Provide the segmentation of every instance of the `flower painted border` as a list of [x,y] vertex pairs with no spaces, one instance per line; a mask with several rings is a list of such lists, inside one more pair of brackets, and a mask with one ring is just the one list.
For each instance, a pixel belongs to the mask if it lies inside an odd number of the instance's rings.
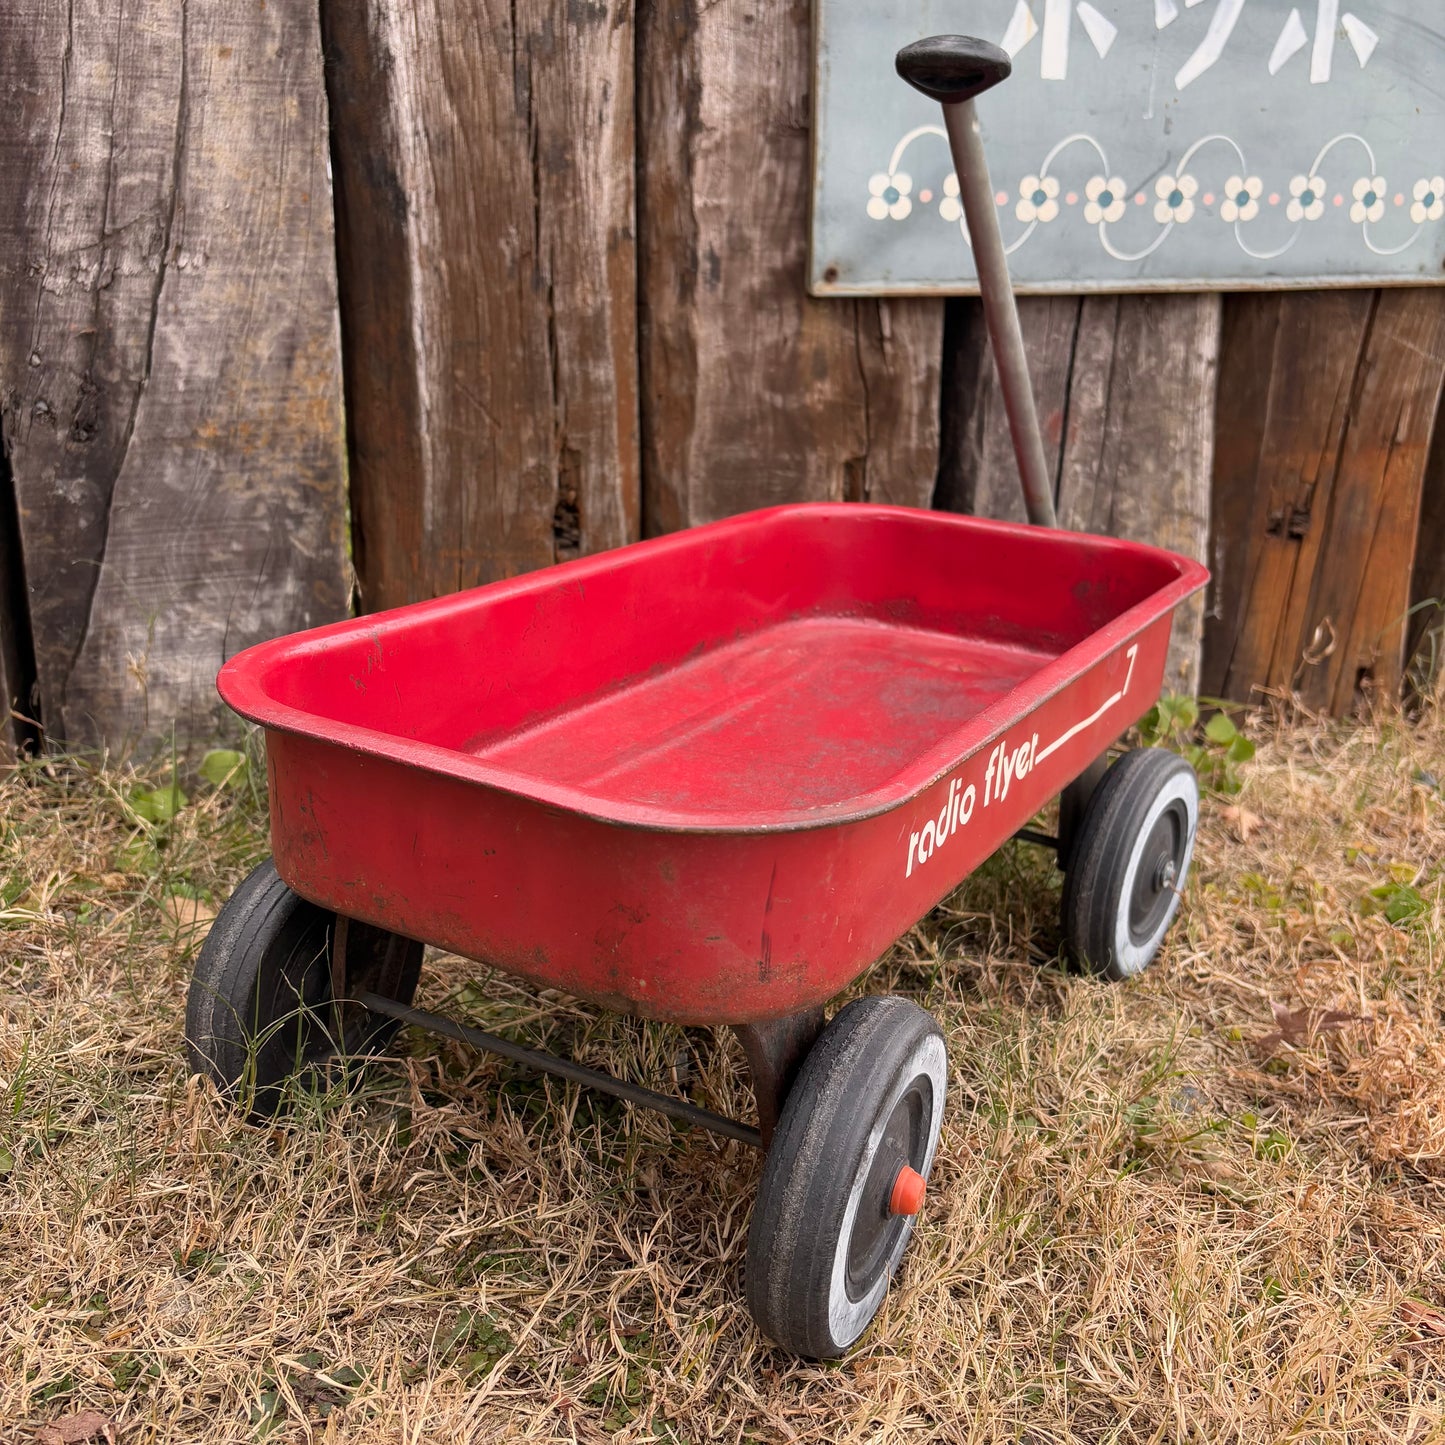
[[[1050,169],[1066,148],[1084,144],[1095,152],[1101,169],[1084,183],[1082,210],[1085,222],[1096,230],[1102,250],[1119,262],[1138,262],[1158,249],[1177,226],[1195,222],[1204,203],[1198,178],[1189,167],[1205,146],[1225,146],[1233,150],[1236,166],[1219,187],[1218,219],[1231,227],[1239,248],[1254,260],[1272,260],[1293,247],[1304,227],[1323,218],[1328,187],[1319,167],[1337,146],[1355,142],[1364,152],[1368,170],[1352,182],[1349,215],[1368,250],[1384,258],[1400,254],[1416,243],[1427,225],[1445,217],[1445,179],[1437,175],[1415,179],[1408,211],[1416,229],[1401,243],[1387,247],[1379,245],[1369,229],[1384,218],[1388,190],[1370,143],[1352,131],[1334,136],[1321,147],[1308,169],[1289,178],[1284,211],[1293,229],[1287,241],[1273,250],[1256,250],[1246,238],[1245,227],[1260,218],[1264,181],[1252,171],[1241,146],[1226,134],[1209,134],[1195,141],[1153,181],[1153,219],[1162,229],[1141,251],[1120,251],[1108,231],[1124,218],[1128,197],[1147,205],[1148,195],[1112,172],[1105,149],[1095,137],[1081,132],[1065,136],[1046,153],[1036,170],[1019,179],[1016,190],[996,193],[1001,209],[1016,195],[1012,210],[1025,229],[1004,246],[1009,255],[1021,248],[1040,226],[1060,217],[1061,180]],[[911,204],[912,177],[900,167],[909,148],[925,137],[947,138],[938,125],[924,125],[907,132],[895,145],[886,170],[873,174],[868,181],[867,213],[876,220],[901,220],[930,208],[945,221],[958,224],[966,241],[968,234],[955,173],[946,175],[936,207]],[[883,206],[884,196],[899,196],[904,204]],[[1278,192],[1270,192],[1271,206],[1283,199]],[[1072,190],[1067,197],[1070,207],[1080,199]],[[1334,205],[1342,207],[1344,198],[1337,194]],[[1396,197],[1397,206],[1405,205],[1403,194]],[[918,192],[919,201],[933,192]]]

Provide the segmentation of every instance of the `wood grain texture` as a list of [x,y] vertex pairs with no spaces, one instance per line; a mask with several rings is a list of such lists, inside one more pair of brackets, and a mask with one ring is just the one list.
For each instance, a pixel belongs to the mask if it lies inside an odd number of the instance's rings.
[[808,205],[811,50],[808,0],[720,5],[703,0],[652,0],[639,9],[639,260],[642,339],[644,515],[648,533],[668,531],[757,506],[796,500],[863,498],[928,505],[937,474],[942,302],[934,300],[841,301],[812,299],[805,292]]
[[30,693],[34,672],[27,598],[11,470],[0,433],[0,768],[13,762],[33,732],[27,722],[32,704]]
[[5,709],[0,718],[0,768],[15,761],[20,745],[17,723],[14,714],[19,708],[21,690],[17,680],[16,637],[12,618],[0,603],[0,705]]
[[1205,683],[1210,694],[1247,699],[1255,686],[1290,687],[1301,661],[1301,636],[1328,512],[1336,461],[1347,423],[1353,384],[1375,303],[1373,292],[1339,292],[1305,296],[1287,294],[1230,298],[1225,315],[1214,494],[1213,605],[1206,636]]
[[1426,458],[1445,371],[1445,291],[1402,290],[1231,297],[1223,358],[1214,500],[1218,601],[1206,641],[1206,690],[1244,700],[1256,686],[1293,691],[1310,707],[1339,714],[1350,712],[1370,694],[1393,696],[1401,681]]
[[[1204,559],[1207,551],[1220,309],[1217,296],[1023,297],[1019,306],[1045,447],[1056,476],[1056,502],[1061,526],[1148,542]],[[989,516],[1025,521],[1017,471],[982,317],[976,303],[964,303],[950,329],[948,446],[940,470],[940,504]],[[1177,612],[1165,685],[1177,691],[1197,691],[1204,600],[1196,597]]]
[[[1207,558],[1221,300],[1213,294],[1173,296],[1090,297],[1083,302],[1074,356],[1057,495],[1059,521],[1065,527],[1152,543],[1201,560]],[[1175,612],[1165,686],[1179,692],[1198,692],[1205,597],[1197,594]]]
[[1340,451],[1335,493],[1322,553],[1329,563],[1317,570],[1307,626],[1333,631],[1336,646],[1320,663],[1306,668],[1297,687],[1306,704],[1342,715],[1353,707],[1363,691],[1393,700],[1401,684],[1410,590],[1426,458],[1445,373],[1445,291],[1435,290],[1380,292],[1356,385],[1350,420]]
[[323,9],[335,136],[342,319],[346,345],[353,515],[363,605],[374,609],[451,591],[633,540],[639,529],[633,110],[631,0],[541,0],[528,7],[492,0],[328,0]]
[[[944,431],[937,504],[947,509],[1020,522],[1027,520],[1017,466],[980,303],[970,297],[950,300],[945,356]],[[1082,302],[1078,297],[1020,297],[1017,303],[1047,462],[1057,479]]]
[[75,744],[168,738],[202,741],[236,727],[214,694],[214,672],[225,657],[253,640],[339,616],[346,602],[339,354],[319,37],[314,11],[300,4],[213,6],[92,0],[15,0],[0,13],[0,86],[8,116],[0,137],[0,406],[12,462],[29,583],[41,712],[51,738]]
[[1436,411],[1433,435],[1423,481],[1420,524],[1411,587],[1412,616],[1407,639],[1407,658],[1412,661],[1419,681],[1426,682],[1445,670],[1445,396]]

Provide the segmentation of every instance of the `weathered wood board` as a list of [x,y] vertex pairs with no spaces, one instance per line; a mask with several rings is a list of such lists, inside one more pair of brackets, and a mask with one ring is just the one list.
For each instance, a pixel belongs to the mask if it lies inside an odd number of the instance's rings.
[[1433,436],[1424,478],[1420,524],[1411,589],[1412,614],[1407,639],[1407,658],[1411,659],[1421,682],[1445,675],[1445,418],[1445,397],[1437,408]]
[[806,295],[811,50],[808,0],[716,6],[703,0],[658,0],[639,14],[639,218],[645,522],[648,532],[663,532],[758,506],[787,501],[848,498],[928,505],[937,468],[941,301],[816,301]]
[[1294,691],[1308,707],[1345,714],[1370,695],[1393,697],[1401,679],[1426,457],[1445,372],[1445,290],[1231,297],[1221,364],[1220,429],[1214,488],[1216,600],[1206,641],[1204,687],[1210,693],[1245,699],[1257,685]]
[[[1054,471],[1060,525],[1164,546],[1206,560],[1220,307],[1213,295],[1023,299],[1018,303],[1047,457]],[[945,409],[952,419],[940,473],[939,506],[1018,521],[1025,519],[1017,472],[982,316],[975,302],[952,302]],[[1204,601],[1196,597],[1176,614],[1166,686],[1179,691],[1197,690]]]
[[221,661],[248,642],[341,615],[346,603],[341,395],[324,99],[315,11],[299,5],[124,5],[118,0],[15,0],[0,12],[0,92],[8,117],[0,133],[0,415],[13,469],[29,589],[41,719],[53,742],[120,745],[178,735],[183,745],[236,729],[213,690]]
[[14,760],[32,730],[25,720],[30,706],[30,628],[13,488],[9,464],[0,439],[0,767]]
[[335,137],[342,323],[346,344],[354,528],[363,607],[374,609],[455,590],[633,540],[639,533],[632,12],[631,0],[515,5],[489,0],[325,0],[322,6]]

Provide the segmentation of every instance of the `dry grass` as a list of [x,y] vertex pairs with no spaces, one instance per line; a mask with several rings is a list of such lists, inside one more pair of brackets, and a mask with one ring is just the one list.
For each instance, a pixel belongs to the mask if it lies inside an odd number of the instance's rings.
[[[418,1036],[359,1096],[306,1099],[288,1132],[251,1127],[224,1111],[179,1063],[185,987],[202,917],[261,853],[259,799],[202,789],[172,824],[140,827],[125,802],[133,777],[60,763],[0,783],[5,829],[0,851],[0,1439],[88,1407],[116,1417],[122,1441],[325,1440],[376,1441],[1421,1441],[1445,1438],[1445,804],[1445,728],[1433,715],[1416,728],[1251,725],[1265,741],[1234,812],[1210,803],[1186,914],[1161,965],[1133,986],[1110,987],[1037,963],[1054,948],[1057,879],[1036,852],[1014,844],[894,951],[865,984],[912,995],[938,1016],[951,1040],[952,1097],[927,1215],[900,1282],[860,1351],[829,1369],[786,1359],[757,1338],[740,1303],[741,1257],[758,1164],[752,1153]],[[738,1050],[730,1040],[602,1018],[446,958],[427,971],[423,992],[498,1028],[663,1086],[683,1062],[694,1098],[718,1108],[747,1107]]]

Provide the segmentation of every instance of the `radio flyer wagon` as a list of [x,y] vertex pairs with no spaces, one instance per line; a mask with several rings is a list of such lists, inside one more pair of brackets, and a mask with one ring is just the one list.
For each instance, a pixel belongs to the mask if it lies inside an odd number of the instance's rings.
[[[1192,769],[1173,753],[1137,749],[1104,770],[1107,748],[1159,695],[1174,607],[1207,579],[1198,563],[1130,542],[892,506],[811,504],[760,511],[447,597],[265,643],[232,658],[218,678],[225,701],[265,730],[274,854],[228,900],[204,945],[190,990],[186,1031],[192,1065],[260,1113],[275,1108],[290,1075],[382,1049],[401,1023],[420,1024],[767,1150],[749,1238],[745,1292],[758,1325],[779,1344],[812,1357],[841,1354],[873,1318],[910,1235],[939,1139],[946,1080],[944,1036],[927,1013],[901,998],[862,997],[825,1022],[824,1007],[1055,795],[1065,798],[1055,846],[1065,873],[1064,936],[1079,961],[1119,978],[1146,966],[1173,920],[1192,851],[1199,799]],[[437,945],[609,1008],[684,1025],[729,1025],[742,1037],[757,1097],[756,1128],[410,1007],[425,944]],[[998,79],[1008,61],[980,42],[929,42],[927,81],[965,87],[983,57]]]

